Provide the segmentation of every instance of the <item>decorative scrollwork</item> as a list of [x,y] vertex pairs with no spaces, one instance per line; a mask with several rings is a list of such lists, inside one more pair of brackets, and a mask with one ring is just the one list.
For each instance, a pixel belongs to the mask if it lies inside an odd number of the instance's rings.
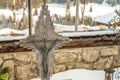
[[120,80],[120,71],[118,67],[115,74],[115,79]]
[[[117,26],[116,23],[120,20],[120,16],[117,15],[113,17],[108,23],[109,26],[112,26],[110,28],[112,31],[113,29],[116,34],[117,34],[115,38],[115,42],[118,44],[120,44],[120,33],[119,35],[120,31],[120,27]],[[115,24],[114,24],[114,23],[115,23]]]
[[117,37],[115,41],[117,44],[120,44],[120,37]]
[[109,25],[113,25],[112,24],[119,21],[120,19],[120,17],[119,16],[114,16],[108,23]]

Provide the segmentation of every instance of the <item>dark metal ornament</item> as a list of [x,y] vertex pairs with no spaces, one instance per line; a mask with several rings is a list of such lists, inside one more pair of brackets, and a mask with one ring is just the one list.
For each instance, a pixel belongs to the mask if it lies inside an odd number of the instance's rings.
[[115,75],[115,79],[120,80],[120,68],[117,68]]
[[43,5],[46,5],[46,0],[43,0]]
[[115,16],[108,22],[108,26],[110,27],[110,30],[114,30],[116,34],[115,38],[113,40],[115,41],[112,41],[118,44],[120,44],[120,30],[118,28],[117,30],[115,26],[115,28],[113,27],[112,28],[109,26],[113,26],[112,25],[113,24],[119,21],[120,20],[120,16],[117,15]]
[[51,71],[52,73],[53,57],[53,53],[54,49],[66,42],[67,40],[68,39],[64,38],[56,33],[54,31],[53,23],[52,23],[50,15],[50,11],[48,11],[48,6],[44,4],[42,7],[42,10],[40,12],[40,16],[39,16],[37,24],[35,28],[35,34],[26,38],[26,39],[21,40],[20,43],[21,44],[25,47],[29,48],[36,49],[37,57],[38,61],[38,65],[41,77],[41,80],[50,80],[50,75],[52,74]]

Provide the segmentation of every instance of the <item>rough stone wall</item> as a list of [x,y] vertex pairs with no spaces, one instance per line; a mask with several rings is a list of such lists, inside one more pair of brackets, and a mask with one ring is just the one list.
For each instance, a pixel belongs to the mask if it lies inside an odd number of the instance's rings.
[[34,77],[37,77],[38,75],[38,70],[37,65],[35,52],[23,52],[19,53],[6,53],[0,54],[0,66],[3,67],[9,67],[10,69],[10,73],[9,76],[10,74],[9,80],[29,80]]
[[[66,70],[73,69],[83,69],[98,70],[102,70],[106,69],[120,66],[120,59],[119,46],[115,45],[117,46],[110,46],[96,47],[80,48],[62,49],[56,50],[54,54],[54,62],[53,73],[61,72]],[[37,66],[36,56],[35,52],[23,52],[19,53],[6,53],[0,54],[0,64],[3,68],[4,67],[8,66],[9,67],[11,71],[10,74],[11,76],[9,80],[30,80],[32,78],[38,77],[38,73],[39,73]]]
[[54,56],[54,61],[55,59],[54,65],[55,63],[54,69],[54,73],[63,71],[71,69],[83,69],[98,70],[102,70],[111,68],[120,66],[120,61],[119,46],[103,46],[101,47],[95,47],[83,48],[67,49],[56,50]]

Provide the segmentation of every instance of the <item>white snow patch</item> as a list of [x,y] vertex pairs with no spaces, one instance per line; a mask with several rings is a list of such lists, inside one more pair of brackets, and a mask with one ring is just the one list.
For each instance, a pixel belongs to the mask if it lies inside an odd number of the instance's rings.
[[[103,29],[102,31],[100,26],[96,26],[90,27],[92,26],[79,25],[78,28],[78,32],[75,32],[75,26],[60,25],[56,25],[55,30],[58,34],[66,37],[74,37],[89,36],[95,36],[99,35],[116,34],[115,31],[112,31],[108,29],[104,30]],[[1,36],[0,37],[0,41],[13,40],[19,40],[27,37],[28,35],[29,37],[29,30],[27,29],[20,31],[21,30],[16,30],[8,28],[5,28],[0,30],[0,35],[3,35]],[[12,36],[9,34],[14,34],[12,33],[17,34],[25,34],[22,36]],[[35,27],[33,27],[32,30],[32,34],[36,33],[35,32]],[[4,35],[6,36],[3,36]]]
[[26,36],[16,36],[18,37],[11,36],[7,35],[9,36],[0,36],[0,41],[7,41],[18,40],[26,38]]
[[[5,41],[14,40],[18,40],[26,38],[27,36],[25,32],[18,30],[16,30],[8,28],[3,28],[5,29],[1,29],[0,32],[0,41]],[[11,36],[11,34],[23,34],[20,36],[21,35],[17,36]]]
[[[70,26],[68,25],[54,24],[56,32],[62,32],[71,31],[75,31],[75,26],[73,25]],[[103,29],[99,26],[90,26],[82,25],[78,25],[78,26],[77,30],[82,32],[87,31],[96,31],[101,30]]]
[[17,33],[20,34],[26,34],[24,33],[23,32],[23,31],[11,29],[9,28],[5,28],[0,30],[0,35],[5,34]]
[[88,36],[92,36],[105,35],[115,34],[115,31],[106,30],[104,31],[98,31],[84,32],[63,32],[58,34],[66,37],[75,37]]
[[[110,23],[108,22],[114,23],[114,16],[115,17],[117,18],[115,18],[117,22],[117,19],[120,20],[119,16],[114,12],[110,12],[112,13],[109,13],[105,15],[95,19],[94,21],[103,23],[108,24]],[[113,18],[113,21],[110,20],[112,20]]]
[[[105,72],[104,71],[100,71],[94,70],[93,71],[91,70],[77,69],[73,69],[75,70],[70,70],[62,72],[55,74],[51,77],[51,80],[69,80],[67,79],[72,80],[84,80],[82,79],[87,80],[104,80],[105,76]],[[37,79],[30,79],[33,80],[42,80],[39,78]]]
[[9,16],[13,16],[13,12],[11,10],[7,9],[0,9],[0,15],[6,15],[4,16],[8,18]]

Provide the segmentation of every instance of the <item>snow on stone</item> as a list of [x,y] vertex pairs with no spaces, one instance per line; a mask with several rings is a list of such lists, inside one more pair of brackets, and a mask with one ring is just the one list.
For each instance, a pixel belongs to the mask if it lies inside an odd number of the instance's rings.
[[[78,28],[78,32],[75,32],[75,26],[73,25],[74,26],[60,25],[56,25],[55,29],[55,33],[56,32],[60,35],[67,37],[74,37],[89,36],[95,36],[99,35],[116,34],[115,31],[110,30],[108,29],[102,30],[100,26],[96,26],[90,27],[92,26],[79,25]],[[19,40],[27,37],[28,35],[29,37],[29,30],[27,29],[20,31],[21,30],[16,30],[8,28],[3,28],[5,29],[1,29],[0,32],[0,41],[4,41],[8,40],[6,41],[11,40]],[[35,32],[35,27],[33,27],[32,30],[32,34],[36,33]],[[11,34],[21,34],[18,36],[11,36]]]
[[0,36],[0,41],[7,41],[18,40],[26,38],[26,36],[20,36],[16,37],[12,36]]
[[[64,32],[71,31],[75,31],[75,26],[73,25],[69,25],[71,26],[67,25],[55,24],[54,23],[55,28],[55,32]],[[84,32],[85,31],[95,31],[96,30],[97,31],[103,29],[99,26],[90,26],[82,25],[78,25],[78,31]]]
[[[77,69],[73,69],[75,70],[70,70],[58,73],[54,74],[51,78],[51,80],[104,80],[105,78],[105,72],[103,71],[91,70]],[[33,80],[42,80],[39,78],[37,79],[30,79]]]
[[[8,28],[3,28],[5,29],[1,29],[0,32],[0,41],[4,41],[15,40],[19,40],[25,38],[26,38],[26,33],[22,31],[18,30],[16,30]],[[12,35],[16,35],[16,36],[12,36]],[[17,36],[18,34],[20,36]]]
[[[21,31],[27,35],[25,36],[29,36],[29,29],[25,29]],[[32,27],[32,34],[36,33],[35,32],[35,27]]]
[[19,30],[16,30],[8,28],[5,28],[0,30],[0,35],[4,34],[8,34],[15,33],[22,34],[23,32]]
[[108,35],[115,34],[115,31],[106,30],[104,31],[98,31],[84,32],[63,32],[58,34],[66,37],[75,37],[88,36],[93,36],[104,35]]

